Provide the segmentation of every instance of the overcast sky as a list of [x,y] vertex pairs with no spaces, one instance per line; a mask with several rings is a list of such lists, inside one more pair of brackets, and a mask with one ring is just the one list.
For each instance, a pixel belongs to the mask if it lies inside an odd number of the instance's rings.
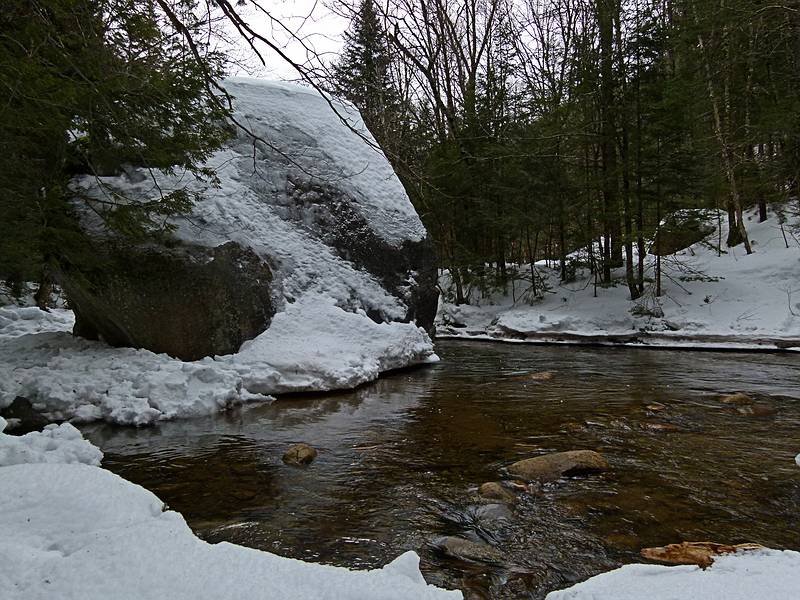
[[[263,0],[262,5],[266,9],[287,28],[303,42],[293,40],[290,33],[271,23],[266,16],[253,12],[243,13],[254,29],[283,48],[286,54],[294,61],[303,63],[310,59],[304,45],[311,49],[327,61],[332,60],[341,48],[341,35],[348,26],[348,21],[336,15],[320,1],[310,0]],[[297,79],[297,73],[276,54],[259,45],[268,64],[266,68],[252,58],[252,53],[248,53],[251,75],[269,79]]]

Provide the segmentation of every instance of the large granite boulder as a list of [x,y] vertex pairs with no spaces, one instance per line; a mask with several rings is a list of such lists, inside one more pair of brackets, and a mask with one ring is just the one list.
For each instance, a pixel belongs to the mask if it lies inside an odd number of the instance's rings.
[[62,265],[56,274],[76,315],[75,334],[90,338],[100,338],[112,344],[145,348],[187,360],[236,352],[243,342],[267,330],[273,316],[288,304],[310,295],[378,322],[414,322],[428,331],[432,328],[438,300],[436,262],[432,243],[395,173],[352,106],[334,104],[333,108],[315,92],[295,86],[235,78],[225,84],[234,97],[237,120],[249,130],[238,130],[229,142],[207,162],[217,172],[217,184],[197,182],[182,174],[147,173],[132,168],[116,177],[76,179],[74,185],[81,197],[102,199],[109,187],[134,202],[151,200],[156,195],[184,188],[200,198],[189,215],[170,219],[174,230],[168,244],[127,245],[108,232],[97,215],[107,206],[102,202],[81,213],[83,227],[93,240],[98,260],[91,265]]
[[80,270],[65,268],[59,270],[57,276],[75,313],[74,334],[90,339],[101,339],[113,345],[144,348],[186,360],[195,360],[210,355],[235,353],[242,343],[266,330],[275,311],[270,294],[271,268],[251,250],[232,241],[213,248],[185,244],[170,248],[162,246],[97,245],[98,260],[94,268]]

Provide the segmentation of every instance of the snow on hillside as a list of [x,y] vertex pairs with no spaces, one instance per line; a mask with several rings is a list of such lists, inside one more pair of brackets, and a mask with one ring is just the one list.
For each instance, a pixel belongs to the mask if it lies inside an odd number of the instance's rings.
[[202,597],[220,600],[393,600],[462,598],[460,592],[443,590],[427,585],[419,569],[419,557],[411,551],[404,554],[380,570],[360,571],[307,563],[228,543],[211,545],[195,537],[180,514],[169,510],[154,494],[97,466],[103,454],[68,423],[18,437],[3,434],[5,423],[0,419],[0,530],[0,595],[5,600],[108,600],[195,600]]
[[[510,295],[494,294],[471,305],[456,305],[442,301],[437,321],[437,336],[442,337],[466,337],[521,341],[600,341],[604,339],[630,344],[717,347],[767,348],[800,346],[800,244],[787,233],[788,249],[777,218],[773,213],[767,221],[759,224],[750,212],[747,225],[755,253],[747,256],[742,246],[726,249],[727,220],[722,216],[722,254],[717,253],[719,232],[675,255],[663,257],[663,296],[656,301],[652,293],[637,302],[630,301],[623,268],[614,272],[615,284],[607,288],[598,286],[595,298],[593,281],[588,270],[578,270],[576,282],[562,284],[558,281],[558,270],[549,268],[541,261],[536,270],[545,277],[551,290],[531,304],[518,298],[526,283],[515,281],[517,300],[515,305]],[[647,275],[652,276],[655,257],[647,255]]]
[[[34,308],[0,307],[0,408],[9,404],[17,394],[25,396],[53,419],[96,420],[141,425],[163,419],[213,413],[240,401],[269,400],[272,393],[350,388],[374,379],[382,372],[436,359],[430,337],[413,323],[375,323],[366,313],[381,315],[384,320],[402,319],[408,310],[403,299],[391,294],[373,275],[344,259],[326,242],[312,207],[298,213],[298,185],[333,183],[348,194],[348,207],[363,216],[372,234],[393,247],[423,239],[427,233],[386,158],[341,122],[324,98],[299,86],[235,78],[225,84],[234,97],[236,117],[272,147],[241,132],[207,162],[216,169],[220,185],[200,184],[185,173],[143,173],[139,171],[101,179],[106,186],[124,191],[130,198],[146,198],[186,186],[203,194],[189,218],[173,218],[178,239],[212,247],[231,240],[252,248],[271,263],[276,281],[278,311],[267,331],[244,344],[238,353],[188,363],[144,350],[120,348],[72,337],[73,313],[57,309],[46,314]],[[337,111],[371,139],[354,108],[337,104]],[[91,196],[107,193],[90,177],[74,182]]]

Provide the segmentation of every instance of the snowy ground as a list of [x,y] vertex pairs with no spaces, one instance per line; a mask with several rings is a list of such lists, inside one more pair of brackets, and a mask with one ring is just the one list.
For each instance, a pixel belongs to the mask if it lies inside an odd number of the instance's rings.
[[[236,117],[272,147],[241,132],[209,160],[219,179],[219,185],[202,184],[183,173],[145,173],[134,170],[116,177],[80,179],[73,184],[91,196],[101,196],[116,188],[135,200],[186,187],[203,195],[188,218],[174,218],[175,236],[187,242],[213,247],[231,240],[253,249],[271,263],[276,281],[278,311],[267,331],[244,344],[238,353],[187,363],[143,350],[117,349],[70,336],[74,315],[65,309],[44,313],[34,308],[0,307],[0,409],[21,394],[51,418],[82,422],[103,419],[113,423],[143,425],[163,419],[209,414],[240,402],[270,400],[270,394],[351,388],[376,378],[384,371],[436,360],[430,337],[413,323],[374,323],[367,310],[393,321],[407,315],[404,299],[390,294],[374,276],[343,258],[326,241],[322,210],[305,186],[335,184],[350,208],[364,218],[372,233],[393,247],[423,239],[426,232],[387,159],[341,122],[340,115],[370,139],[356,110],[337,104],[338,117],[320,95],[297,86],[246,79],[231,79],[225,85],[235,97]],[[99,227],[87,216],[87,227]],[[408,289],[415,284],[409,273]]]
[[[537,270],[548,282],[551,291],[531,303],[519,297],[528,285],[524,282],[515,282],[516,304],[509,287],[509,294],[496,293],[487,298],[474,298],[471,305],[440,304],[436,333],[440,337],[463,337],[532,342],[600,342],[689,347],[752,348],[800,347],[800,244],[788,233],[788,249],[775,214],[763,223],[758,223],[751,212],[747,225],[755,253],[747,256],[742,247],[724,248],[728,222],[722,215],[722,255],[717,252],[718,233],[675,255],[663,257],[663,296],[656,301],[651,292],[638,302],[630,302],[623,269],[615,271],[616,284],[609,288],[597,287],[597,296],[588,270],[578,270],[577,281],[560,285],[557,270],[538,263]],[[648,256],[648,273],[652,275],[654,256]],[[445,276],[441,283],[447,288],[448,282]]]
[[154,494],[97,466],[103,454],[68,423],[18,437],[2,434],[6,423],[0,418],[0,555],[0,596],[5,600],[40,600],[56,598],[63,600],[194,600],[205,597],[220,600],[396,600],[462,598],[459,591],[445,591],[426,584],[419,570],[419,556],[409,551],[379,570],[362,571],[312,564],[226,543],[210,545],[194,536],[181,515],[168,509]]
[[619,569],[599,575],[569,589],[550,593],[545,600],[681,600],[693,599],[724,600],[752,600],[758,598],[773,600],[795,600],[800,592],[800,553],[792,551],[765,550],[760,552],[742,553],[718,557],[710,568],[704,570],[694,566],[665,566],[634,564],[624,566]]

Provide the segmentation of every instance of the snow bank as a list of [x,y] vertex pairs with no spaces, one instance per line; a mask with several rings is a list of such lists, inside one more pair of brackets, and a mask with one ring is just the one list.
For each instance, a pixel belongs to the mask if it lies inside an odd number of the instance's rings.
[[104,454],[96,446],[83,439],[81,432],[69,423],[58,425],[53,424],[45,426],[44,430],[40,432],[32,432],[22,436],[14,436],[3,433],[7,425],[7,421],[0,416],[0,467],[12,465],[34,463],[62,463],[66,464],[77,463],[99,466]]
[[[513,302],[510,286],[508,295],[498,293],[478,301],[476,306],[457,306],[442,302],[437,322],[437,332],[440,336],[543,341],[576,341],[588,337],[602,338],[634,336],[633,344],[715,347],[766,348],[800,345],[800,253],[800,247],[790,235],[787,249],[778,219],[774,214],[764,223],[756,223],[752,211],[748,228],[755,253],[746,256],[743,246],[724,248],[728,221],[721,215],[723,251],[720,256],[715,246],[719,241],[718,233],[672,256],[663,257],[662,297],[658,300],[664,316],[654,316],[654,300],[631,302],[624,278],[624,268],[614,272],[615,285],[607,288],[597,286],[597,298],[589,271],[579,269],[575,283],[559,284],[557,271],[541,263],[535,268],[547,281],[551,291],[531,304],[519,299],[528,284],[520,281],[515,282],[518,303]],[[647,273],[652,276],[655,257],[647,256]],[[652,314],[642,314],[637,308],[648,309]]]
[[440,590],[426,584],[419,570],[419,557],[409,551],[382,569],[370,571],[352,571],[342,568],[306,563],[227,543],[210,545],[195,537],[180,515],[167,509],[154,494],[103,469],[82,465],[37,464],[0,467],[0,532],[0,591],[5,600],[42,600],[56,597],[62,600],[145,600],[214,598],[221,600],[412,600],[462,598],[460,592]]
[[43,311],[36,307],[20,306],[0,306],[0,335],[4,338],[11,338],[29,334],[58,331],[71,331],[74,324],[74,316],[71,311],[63,309],[53,309],[49,311]]
[[[43,313],[40,319],[23,319],[35,333],[26,335],[23,329],[15,326],[8,333],[0,323],[0,406],[8,405],[16,395],[23,395],[52,419],[72,419],[79,423],[100,419],[115,423],[142,425],[165,419],[211,414],[243,401],[269,400],[272,393],[350,388],[377,378],[381,372],[436,358],[428,335],[411,323],[375,323],[362,312],[352,313],[339,308],[331,298],[311,296],[287,306],[285,311],[276,315],[269,330],[245,344],[237,354],[186,362],[144,350],[110,347],[102,343],[77,338],[62,330],[69,321],[66,311]],[[13,314],[14,308],[4,308],[4,314]],[[55,331],[45,332],[48,325]]]
[[[268,144],[241,133],[208,161],[219,177],[219,185],[201,184],[182,172],[145,174],[133,170],[121,176],[102,178],[105,185],[122,190],[129,198],[144,198],[186,187],[202,194],[190,217],[172,219],[179,240],[212,247],[232,240],[252,249],[271,264],[275,277],[277,312],[268,331],[245,343],[238,353],[188,363],[144,350],[116,348],[70,336],[74,318],[70,311],[12,307],[0,308],[0,408],[10,403],[16,395],[23,395],[52,419],[69,419],[81,422],[103,419],[113,423],[142,425],[165,419],[210,414],[240,402],[271,399],[274,393],[351,388],[376,378],[381,372],[436,359],[428,335],[412,323],[375,323],[367,314],[376,314],[386,321],[403,319],[409,310],[403,294],[392,295],[374,275],[347,260],[327,242],[324,219],[318,223],[315,205],[303,186],[332,185],[344,193],[348,209],[363,217],[372,234],[394,248],[425,239],[426,231],[386,158],[345,125],[321,96],[298,86],[245,79],[231,79],[224,84],[234,96],[236,117]],[[368,139],[372,139],[354,108],[337,104],[335,109]],[[104,193],[93,177],[73,182],[90,196]],[[410,290],[415,274],[408,274]]]
[[627,565],[613,571],[599,575],[565,590],[549,593],[546,600],[664,600],[700,599],[751,600],[758,598],[773,600],[796,600],[800,591],[800,553],[792,551],[765,550],[757,552],[747,552],[716,557],[712,566],[705,570],[692,566],[666,566],[635,564]]

